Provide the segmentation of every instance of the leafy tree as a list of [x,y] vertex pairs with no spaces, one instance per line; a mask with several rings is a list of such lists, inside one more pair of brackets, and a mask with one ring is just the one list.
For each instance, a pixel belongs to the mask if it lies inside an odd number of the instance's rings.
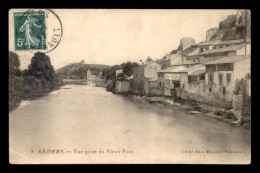
[[148,56],[145,61],[146,62],[150,62],[154,60],[152,58]]
[[133,75],[133,69],[139,66],[139,64],[135,62],[131,63],[132,62],[128,62],[123,64],[125,65],[122,67],[123,71],[124,74],[129,77],[129,76]]
[[50,83],[51,90],[55,88],[55,72],[53,67],[51,64],[50,57],[45,54],[45,53],[38,52],[36,53],[35,53],[31,60],[31,63],[28,68],[28,74],[31,78],[32,77],[39,79],[44,79]]
[[20,71],[19,66],[20,68],[20,62],[19,57],[16,53],[9,51],[9,74],[12,75],[20,75]]
[[78,70],[77,75],[78,75],[80,79],[84,79],[86,76],[87,72],[85,68],[84,67],[80,67]]

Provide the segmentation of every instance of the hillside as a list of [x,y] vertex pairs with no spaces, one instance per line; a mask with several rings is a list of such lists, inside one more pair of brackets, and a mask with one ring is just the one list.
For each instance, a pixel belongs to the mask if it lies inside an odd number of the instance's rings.
[[229,40],[244,39],[245,35],[246,27],[244,26],[239,26],[235,27],[231,29],[227,29],[219,30],[210,38],[210,42],[215,41],[224,41]]
[[76,63],[72,63],[74,64],[70,64],[56,70],[56,74],[60,77],[65,78],[80,78],[81,76],[85,76],[87,74],[87,70],[90,69],[93,75],[94,74],[98,74],[99,72],[103,72],[103,70],[108,69],[111,67],[107,65],[97,64],[92,64]]

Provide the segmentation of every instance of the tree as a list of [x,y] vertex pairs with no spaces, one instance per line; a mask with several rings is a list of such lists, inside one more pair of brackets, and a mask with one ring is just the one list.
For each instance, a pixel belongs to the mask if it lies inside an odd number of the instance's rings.
[[122,66],[123,72],[124,74],[129,77],[129,76],[133,75],[133,70],[134,68],[139,66],[139,64],[135,62],[131,63],[132,62],[126,62],[128,63],[123,63],[123,68]]
[[35,53],[31,60],[31,63],[28,68],[28,73],[29,77],[33,77],[39,79],[44,79],[48,82],[50,83],[50,89],[54,89],[55,87],[55,72],[53,67],[51,64],[50,57],[45,54],[45,53],[38,52],[36,53]]
[[82,79],[86,78],[87,72],[85,68],[84,67],[80,67],[78,70],[77,75],[78,75],[80,79]]
[[146,62],[150,62],[154,60],[152,58],[148,56],[145,61]]
[[9,74],[12,75],[16,75],[20,74],[20,68],[19,70],[20,65],[20,62],[19,57],[16,53],[9,51]]

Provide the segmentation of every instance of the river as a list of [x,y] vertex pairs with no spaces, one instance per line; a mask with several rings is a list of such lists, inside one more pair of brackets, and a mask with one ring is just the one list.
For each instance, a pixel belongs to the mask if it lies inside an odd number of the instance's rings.
[[19,107],[9,113],[9,155],[11,163],[34,163],[32,164],[47,163],[220,163],[225,164],[246,163],[250,163],[251,154],[250,141],[250,133],[244,129],[238,128],[233,128],[227,124],[208,117],[189,114],[179,110],[165,109],[152,106],[146,103],[138,103],[131,99],[121,95],[116,95],[102,88],[89,85],[81,85],[69,84],[44,96],[34,100],[28,100],[22,101]]

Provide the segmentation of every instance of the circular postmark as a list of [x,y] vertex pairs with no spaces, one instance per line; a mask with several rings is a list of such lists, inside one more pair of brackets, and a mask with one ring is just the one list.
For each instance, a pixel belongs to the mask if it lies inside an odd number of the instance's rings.
[[61,40],[63,32],[62,23],[60,19],[56,13],[52,10],[48,9],[32,9],[23,11],[14,12],[14,22],[15,38],[14,36],[15,42],[15,50],[28,51],[33,53],[37,52],[41,52],[46,53],[51,51],[55,49],[59,44]]

